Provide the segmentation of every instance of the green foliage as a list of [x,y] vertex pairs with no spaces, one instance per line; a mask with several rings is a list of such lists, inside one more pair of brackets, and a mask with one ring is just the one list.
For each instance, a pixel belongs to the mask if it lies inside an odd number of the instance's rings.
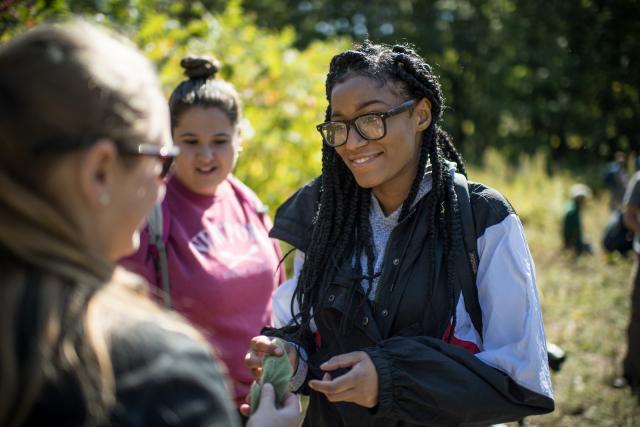
[[267,383],[272,384],[275,392],[275,402],[280,403],[283,401],[285,393],[288,391],[288,384],[291,379],[293,372],[284,343],[281,339],[276,339],[275,343],[282,349],[283,353],[281,356],[272,356],[268,355],[264,357],[261,379],[259,383],[253,382],[250,393],[250,405],[253,413],[257,410],[260,402],[261,386]]

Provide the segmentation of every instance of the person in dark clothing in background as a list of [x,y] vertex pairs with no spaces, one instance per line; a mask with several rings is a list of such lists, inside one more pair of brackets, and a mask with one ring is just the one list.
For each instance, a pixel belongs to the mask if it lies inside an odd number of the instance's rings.
[[589,187],[583,184],[574,184],[570,190],[571,199],[565,207],[563,218],[563,239],[565,249],[573,250],[578,255],[585,254],[593,254],[593,249],[591,244],[584,239],[582,223],[582,210],[587,200],[591,198],[592,193]]
[[[327,108],[325,122],[316,126],[323,139],[321,176],[301,189],[277,210],[272,235],[295,246],[294,277],[277,289],[274,299],[275,328],[265,328],[252,342],[245,363],[259,375],[263,354],[281,354],[272,337],[280,337],[289,342],[287,352],[295,372],[290,387],[310,395],[305,426],[394,426],[488,424],[516,420],[528,415],[551,412],[554,406],[540,305],[537,296],[534,267],[518,215],[500,193],[479,183],[466,183],[464,162],[441,125],[444,108],[440,85],[430,66],[412,48],[403,45],[389,46],[367,43],[333,57],[326,80]],[[461,238],[470,227],[476,230],[469,245]],[[462,212],[463,200],[471,199],[467,217]],[[479,303],[481,319],[471,314]]]
[[626,168],[627,168],[627,157],[625,153],[621,151],[616,151],[614,154],[614,160],[607,164],[603,179],[605,185],[611,194],[610,205],[611,210],[620,209],[622,205],[623,200],[629,179]]

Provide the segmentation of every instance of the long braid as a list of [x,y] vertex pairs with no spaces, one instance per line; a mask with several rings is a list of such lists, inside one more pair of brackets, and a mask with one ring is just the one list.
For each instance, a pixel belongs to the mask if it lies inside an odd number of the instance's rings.
[[[447,186],[448,190],[450,231],[451,236],[461,236],[463,232],[459,212],[458,204],[453,181],[448,173]],[[438,129],[438,141],[447,159],[456,163],[457,171],[466,177],[467,174],[462,157],[453,144],[449,135],[443,129]],[[448,243],[450,244],[448,257],[449,267],[454,265],[456,256],[463,252],[462,247],[462,239],[453,239]],[[449,343],[453,337],[457,321],[455,294],[455,288],[450,286],[450,299],[453,309],[450,332],[446,338]],[[448,268],[448,279],[449,283],[455,283],[457,272],[455,268]]]
[[[371,190],[364,190],[366,194],[366,198],[362,204],[362,211],[360,216],[361,220],[360,224],[360,234],[363,241],[368,241],[372,242],[373,240],[372,232],[369,220],[369,214],[371,203]],[[367,261],[367,272],[368,276],[367,278],[368,282],[367,293],[365,300],[366,301],[373,290],[373,275],[375,274],[374,267],[375,254],[373,245],[365,245],[365,254]]]
[[403,203],[400,215],[399,216],[399,221],[402,221],[408,214],[417,194],[423,179],[427,162],[429,145],[433,145],[433,127],[430,127],[423,135],[420,147],[420,154],[416,176],[413,181],[407,197]]
[[314,220],[315,224],[312,231],[311,241],[305,253],[305,261],[298,284],[294,293],[295,298],[299,305],[299,312],[294,321],[301,326],[296,332],[300,339],[303,340],[311,320],[312,303],[318,299],[319,289],[306,277],[312,274],[323,274],[324,248],[314,242],[328,242],[331,231],[331,221],[323,221],[319,219],[326,215],[333,216],[335,204],[335,192],[331,183],[333,175],[327,172],[332,154],[330,150],[323,148],[322,169],[322,187],[320,204]]
[[[326,113],[327,121],[331,116],[331,95],[335,86],[353,76],[359,75],[371,78],[383,84],[391,84],[410,99],[428,99],[431,106],[432,123],[423,133],[419,151],[417,172],[401,208],[400,221],[407,217],[420,188],[427,164],[431,167],[432,189],[425,206],[428,223],[426,246],[435,254],[436,239],[441,239],[445,249],[445,264],[447,285],[450,292],[451,332],[446,339],[450,340],[455,329],[456,318],[455,313],[456,257],[461,255],[462,228],[457,210],[457,201],[452,178],[447,161],[455,162],[458,171],[466,175],[463,159],[454,146],[450,138],[440,127],[444,105],[439,83],[430,66],[411,48],[404,46],[391,47],[366,43],[357,49],[343,52],[332,59],[326,81],[326,95],[329,103]],[[359,187],[350,171],[332,147],[323,146],[322,167],[322,187],[317,215],[295,296],[300,307],[299,328],[301,336],[307,333],[312,311],[318,313],[325,289],[334,272],[334,264],[347,259],[354,260],[357,273],[368,282],[367,293],[354,310],[349,306],[351,316],[345,316],[342,320],[348,324],[372,291],[374,260],[373,240],[368,217],[370,208],[370,190]],[[361,256],[366,257],[366,272],[362,272]],[[353,286],[350,297],[352,301],[358,287]],[[436,272],[435,257],[431,257],[434,263],[430,271]]]
[[[463,253],[462,246],[462,238],[453,238],[456,236],[462,236],[462,226],[458,210],[457,196],[455,192],[453,178],[448,172],[445,176],[445,185],[447,189],[447,197],[445,201],[448,230],[449,234],[452,238],[448,239],[445,245],[445,252],[447,259],[447,267],[448,283],[452,284],[457,282],[457,269],[454,267],[456,262],[456,257]],[[455,287],[450,285],[450,301],[453,308],[450,332],[446,340],[450,342],[454,334],[457,318],[456,312]]]
[[451,138],[448,133],[443,130],[439,128],[437,135],[439,142],[439,144],[442,148],[445,155],[447,159],[456,163],[457,171],[462,174],[466,177],[467,173],[462,156],[457,150],[453,144]]
[[[358,245],[354,258],[355,264],[355,276],[367,281],[367,288],[364,296],[357,305],[355,309],[352,309],[353,304],[353,300],[358,290],[358,286],[352,286],[350,294],[350,299],[347,305],[348,315],[342,318],[341,332],[347,333],[347,326],[352,325],[355,317],[360,311],[362,307],[368,300],[373,290],[374,270],[374,262],[375,256],[372,243],[363,245]],[[357,232],[357,241],[370,242],[373,240],[369,220],[369,214],[371,198],[371,194],[370,189],[361,189],[361,193],[364,199],[360,206],[360,210],[358,214],[359,220]],[[363,254],[366,258],[366,273],[363,274],[361,261]]]
[[446,228],[443,214],[444,208],[442,203],[445,195],[445,192],[443,180],[443,167],[441,159],[441,152],[436,140],[436,142],[430,145],[429,155],[432,171],[432,191],[436,194],[435,203],[435,210],[432,219],[432,226],[442,230],[446,240]]

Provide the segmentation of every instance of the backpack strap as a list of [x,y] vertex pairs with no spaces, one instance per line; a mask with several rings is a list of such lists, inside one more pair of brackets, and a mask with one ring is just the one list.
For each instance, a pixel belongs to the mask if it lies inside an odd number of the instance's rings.
[[257,197],[249,197],[250,191],[248,187],[247,187],[234,177],[230,177],[228,181],[234,191],[236,197],[240,202],[241,204],[245,204],[249,206],[251,210],[255,212],[259,218],[261,223],[268,234],[272,227],[268,220],[268,207],[261,202]]
[[459,267],[457,275],[460,283],[466,309],[470,316],[474,327],[482,339],[483,332],[481,307],[479,303],[476,282],[478,263],[477,241],[475,227],[475,221],[472,210],[467,179],[463,174],[455,173],[454,183],[457,199],[463,233],[464,249],[467,256],[458,258]]
[[155,246],[158,252],[158,258],[156,263],[155,261],[156,270],[161,279],[163,294],[163,300],[165,308],[170,309],[171,305],[170,285],[169,276],[167,255],[166,246],[163,237],[163,215],[161,203],[156,203],[153,208],[148,217],[148,225],[149,237],[151,244]]

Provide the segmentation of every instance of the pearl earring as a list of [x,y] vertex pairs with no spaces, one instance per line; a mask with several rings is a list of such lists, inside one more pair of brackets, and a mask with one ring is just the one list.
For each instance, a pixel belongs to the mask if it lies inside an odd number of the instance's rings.
[[101,193],[98,199],[99,203],[103,206],[107,206],[110,202],[110,197],[109,193],[108,193],[104,192],[106,193]]

